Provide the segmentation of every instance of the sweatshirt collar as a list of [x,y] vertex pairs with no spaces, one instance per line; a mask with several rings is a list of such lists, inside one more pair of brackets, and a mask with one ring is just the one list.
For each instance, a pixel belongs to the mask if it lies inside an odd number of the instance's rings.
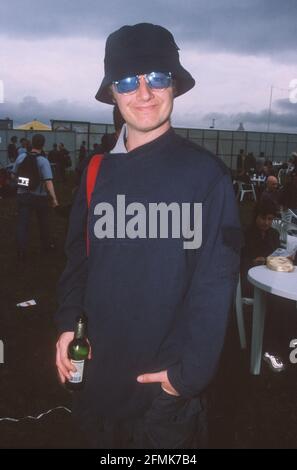
[[108,154],[113,157],[117,157],[117,155],[127,155],[127,157],[134,157],[138,155],[143,155],[143,153],[151,153],[158,149],[159,151],[163,146],[167,146],[170,141],[172,144],[172,138],[176,135],[172,127],[171,127],[163,134],[154,140],[136,148],[128,152],[125,145],[128,131],[126,124],[124,124],[115,147]]
[[116,144],[114,148],[109,152],[112,154],[119,153],[123,154],[128,153],[126,148],[125,143],[127,139],[128,132],[126,123],[125,123],[122,128]]

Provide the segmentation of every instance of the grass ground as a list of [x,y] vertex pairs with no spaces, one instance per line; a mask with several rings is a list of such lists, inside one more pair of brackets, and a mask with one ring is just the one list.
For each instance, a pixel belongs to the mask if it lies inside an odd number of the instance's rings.
[[[36,224],[32,224],[32,241],[30,249],[30,262],[26,269],[20,269],[16,262],[15,245],[16,203],[14,199],[2,199],[0,203],[0,238],[1,242],[0,257],[0,338],[4,344],[4,364],[0,364],[0,418],[5,417],[19,418],[38,414],[58,406],[70,406],[70,396],[58,383],[54,363],[56,333],[53,323],[53,316],[56,306],[56,284],[65,262],[63,250],[67,221],[53,212],[51,218],[54,239],[57,247],[53,254],[40,256]],[[258,378],[249,374],[249,351],[241,352],[233,314],[219,369],[211,391],[210,448],[295,448],[297,430],[296,367],[292,366],[284,373],[277,375],[265,369]],[[70,414],[63,410],[57,410],[36,421],[26,419],[16,422],[0,421],[0,448],[75,448],[83,446],[83,439],[74,431]],[[60,201],[64,204],[71,202],[71,179],[66,186],[57,188]],[[251,217],[252,205],[248,202],[241,206],[242,223],[246,224]],[[17,302],[36,299],[37,306],[22,309],[16,307]]]

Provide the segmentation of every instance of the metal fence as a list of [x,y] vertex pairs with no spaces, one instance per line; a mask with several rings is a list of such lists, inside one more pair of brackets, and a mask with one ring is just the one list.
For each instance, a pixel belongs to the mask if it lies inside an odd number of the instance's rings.
[[[240,149],[243,149],[247,153],[252,152],[257,159],[262,152],[265,159],[281,162],[287,161],[293,151],[297,151],[297,134],[255,132],[241,131],[234,131],[210,129],[174,128],[177,133],[202,146],[208,149],[220,157],[230,169],[236,169],[237,159]],[[49,151],[54,143],[58,143],[63,142],[66,147],[70,152],[74,166],[78,159],[79,148],[84,140],[88,151],[92,150],[95,143],[100,144],[103,134],[114,132],[114,126],[109,124],[71,121],[52,120],[52,131],[46,131],[40,132],[46,137],[46,143],[45,150]],[[2,165],[7,163],[7,146],[13,134],[19,138],[24,137],[31,139],[35,131],[5,130],[0,130],[0,161]]]
[[3,166],[7,165],[9,163],[7,153],[7,148],[9,143],[12,136],[16,136],[18,138],[18,142],[24,137],[32,141],[32,136],[37,133],[44,135],[45,139],[45,151],[48,152],[53,149],[53,143],[64,143],[65,147],[69,150],[72,161],[73,166],[75,165],[76,161],[77,148],[76,143],[77,137],[75,132],[71,132],[37,131],[26,131],[14,129],[12,130],[0,130],[0,165]]
[[246,153],[252,152],[257,159],[263,153],[264,158],[272,161],[283,162],[287,161],[293,151],[297,151],[297,134],[275,133],[252,132],[242,131],[210,130],[197,129],[175,129],[179,134],[183,135],[192,141],[208,149],[220,157],[229,168],[236,169],[237,161],[237,156],[242,148]]
[[[229,168],[236,169],[237,157],[242,148],[246,153],[252,152],[257,159],[262,152],[265,158],[274,161],[287,161],[293,151],[297,151],[297,134],[275,133],[236,131],[209,129],[175,128],[177,133],[202,146],[208,149],[220,157]],[[114,131],[113,125],[105,124],[98,124],[86,122],[68,121],[62,121],[52,120],[52,129],[75,131],[77,136],[76,141],[78,150],[83,140],[90,151],[93,147],[94,143],[100,143],[103,135]]]

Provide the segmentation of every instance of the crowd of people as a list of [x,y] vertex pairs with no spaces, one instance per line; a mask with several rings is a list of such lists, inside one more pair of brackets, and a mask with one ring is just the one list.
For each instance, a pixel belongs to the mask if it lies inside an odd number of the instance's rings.
[[[241,257],[241,277],[242,295],[249,298],[253,298],[253,288],[247,279],[247,273],[250,268],[265,263],[268,256],[280,247],[280,237],[278,231],[271,226],[274,218],[285,218],[289,208],[292,212],[289,220],[293,223],[297,224],[297,153],[293,152],[287,163],[275,166],[271,161],[265,160],[263,152],[261,158],[257,159],[250,153],[246,154],[242,149],[237,158],[237,171],[234,176],[235,180],[243,182],[245,189],[253,183],[258,201],[255,205],[255,213],[251,224],[244,233],[244,244]],[[290,312],[290,306],[284,299],[280,299],[274,296],[268,296],[268,305],[269,317],[264,339],[264,347],[265,351],[263,358],[269,365],[272,370],[278,372],[284,370],[285,366],[284,357],[288,356],[289,338],[293,336],[296,330],[294,318]],[[297,259],[296,252],[290,255],[296,264]],[[279,315],[282,310],[288,311],[283,316]]]
[[[253,184],[258,201],[264,201],[269,200],[274,203],[276,212],[278,215],[290,209],[297,213],[297,153],[293,151],[292,155],[287,162],[280,164],[275,164],[271,161],[264,159],[264,154],[262,153],[261,158],[256,159],[252,153],[245,154],[244,150],[241,150],[238,156],[237,163],[237,170],[233,177],[234,182],[236,186],[236,190],[238,190],[238,182],[243,182],[243,190]],[[294,221],[297,223],[297,219]]]

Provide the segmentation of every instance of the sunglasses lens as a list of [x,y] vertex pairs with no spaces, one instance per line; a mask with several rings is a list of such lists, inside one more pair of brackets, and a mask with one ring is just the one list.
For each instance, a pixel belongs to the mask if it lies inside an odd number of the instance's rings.
[[[172,78],[171,73],[156,72],[152,72],[145,75],[146,83],[153,89],[166,89],[172,85]],[[113,82],[116,88],[117,92],[122,94],[134,92],[139,86],[139,80],[138,76],[132,76]]]
[[169,88],[172,84],[172,80],[171,75],[170,73],[156,72],[151,72],[151,73],[147,75],[147,80],[151,88],[160,89]]
[[118,93],[127,93],[135,91],[138,87],[139,83],[138,77],[136,76],[132,77],[128,77],[123,79],[116,82],[115,83],[116,88]]

